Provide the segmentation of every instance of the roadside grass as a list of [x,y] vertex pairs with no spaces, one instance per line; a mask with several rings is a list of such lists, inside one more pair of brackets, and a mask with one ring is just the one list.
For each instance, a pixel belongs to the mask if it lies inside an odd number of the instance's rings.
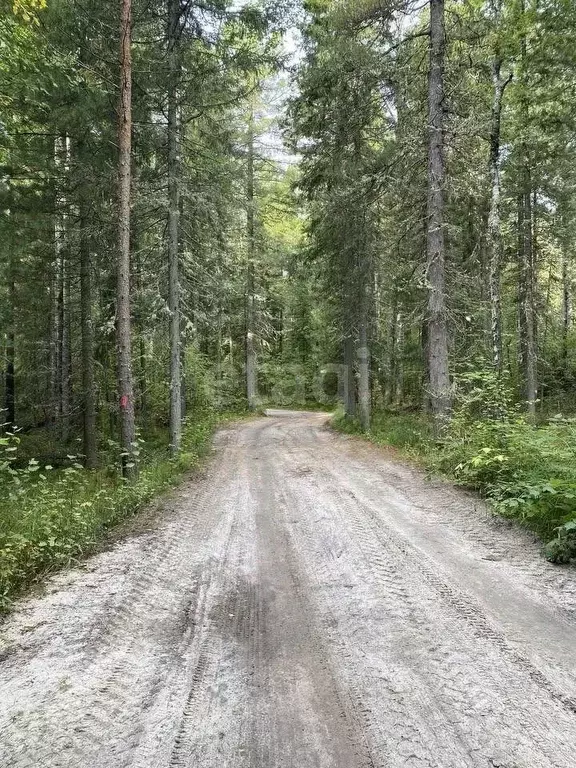
[[76,562],[95,550],[111,528],[135,514],[142,506],[167,489],[178,484],[184,474],[197,467],[210,448],[212,435],[217,427],[228,421],[241,418],[244,414],[207,412],[197,421],[187,424],[183,433],[182,453],[174,460],[153,440],[142,445],[140,472],[136,482],[128,483],[123,480],[117,467],[112,466],[89,472],[72,456],[68,456],[68,467],[57,469],[31,458],[23,468],[17,468],[18,447],[15,440],[2,446],[3,452],[0,456],[0,481],[3,487],[0,502],[0,613],[8,611],[15,597],[32,584],[41,580],[47,573]]
[[377,410],[373,413],[370,433],[364,434],[358,420],[346,418],[342,409],[338,409],[330,424],[340,432],[363,436],[375,443],[396,448],[404,455],[409,458],[422,458],[430,447],[433,436],[432,423],[425,415],[419,414]]
[[550,562],[565,563],[576,557],[576,420],[557,416],[542,424],[535,426],[516,413],[499,419],[472,418],[457,414],[440,439],[435,438],[430,417],[417,413],[381,411],[374,412],[370,433],[363,434],[358,422],[347,418],[339,410],[331,423],[336,430],[361,436],[374,443],[392,446],[407,458],[414,460],[429,471],[440,474],[461,485],[480,493],[500,515],[517,521],[541,537],[545,543],[544,554]]
[[259,410],[263,412],[268,409],[274,409],[292,411],[315,412],[332,413],[335,409],[335,403],[324,403],[317,401],[293,402],[284,402],[280,403],[272,400],[261,403]]

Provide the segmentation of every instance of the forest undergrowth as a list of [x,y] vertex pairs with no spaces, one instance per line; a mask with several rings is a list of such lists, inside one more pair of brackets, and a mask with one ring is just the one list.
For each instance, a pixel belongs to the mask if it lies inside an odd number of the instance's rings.
[[538,535],[544,542],[543,553],[550,562],[567,563],[576,557],[576,419],[559,413],[540,417],[536,423],[532,423],[513,402],[511,390],[499,384],[491,373],[477,372],[463,377],[467,393],[460,397],[455,413],[440,435],[435,434],[433,418],[416,410],[375,408],[370,431],[364,434],[358,421],[345,416],[342,411],[338,411],[332,421],[333,428],[346,433],[362,435],[374,443],[392,446],[433,473],[440,474],[465,487],[480,493],[498,514],[518,522]]
[[[0,482],[4,491],[0,499],[0,614],[8,610],[16,596],[50,572],[77,562],[94,551],[112,528],[140,510],[142,506],[181,480],[184,474],[196,468],[209,451],[214,430],[225,422],[242,417],[240,413],[222,413],[207,409],[201,417],[186,424],[183,431],[182,450],[176,458],[171,458],[166,451],[165,442],[157,436],[147,440],[139,439],[135,450],[140,466],[137,479],[128,483],[122,478],[121,467],[110,462],[98,470],[87,471],[81,463],[81,457],[70,454],[65,457],[66,466],[58,467],[44,463],[35,458],[22,459],[22,454],[29,448],[17,433],[0,438]],[[110,445],[110,451],[117,455],[117,446]]]

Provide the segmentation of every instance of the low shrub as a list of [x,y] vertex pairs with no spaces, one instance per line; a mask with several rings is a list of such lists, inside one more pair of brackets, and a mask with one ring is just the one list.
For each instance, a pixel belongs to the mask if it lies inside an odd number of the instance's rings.
[[[576,420],[557,415],[544,424],[532,425],[521,415],[506,384],[498,381],[492,372],[479,371],[461,378],[456,410],[441,439],[435,438],[430,420],[419,414],[378,411],[374,413],[370,432],[365,436],[376,443],[392,445],[417,458],[430,470],[439,472],[465,486],[478,491],[490,501],[498,513],[518,521],[550,542],[545,547],[545,557],[554,562],[565,562],[576,555]],[[350,433],[361,433],[358,422],[346,418],[339,412],[332,423],[336,429]]]
[[544,553],[547,559],[551,562],[563,564],[569,563],[572,559],[576,558],[576,518],[558,527],[557,532],[557,536],[546,544],[544,548]]
[[464,485],[478,490],[490,500],[501,515],[517,519],[543,537],[550,537],[561,526],[576,518],[576,457],[574,449],[576,437],[576,423],[558,419],[546,425],[534,426],[517,417],[496,422],[477,422],[469,425],[467,440],[455,439],[449,431],[436,462],[437,467]]
[[[373,411],[371,429],[366,436],[373,442],[384,445],[390,445],[400,449],[407,453],[425,454],[430,448],[433,438],[433,426],[431,420],[424,414],[387,411]],[[344,412],[340,407],[336,412],[331,422],[332,426],[339,431],[349,434],[363,434],[363,430],[358,419],[345,416]]]
[[4,491],[0,503],[0,612],[8,609],[15,596],[24,588],[47,572],[75,562],[93,549],[108,529],[125,519],[162,491],[179,481],[183,473],[194,467],[208,450],[214,429],[225,417],[208,412],[202,419],[187,425],[184,430],[182,451],[178,459],[171,459],[160,449],[149,450],[144,446],[139,476],[135,482],[127,483],[122,479],[118,468],[112,466],[98,471],[88,471],[72,456],[68,456],[69,466],[59,470],[33,459],[23,468],[18,468],[18,437],[14,435],[0,440],[0,482]]

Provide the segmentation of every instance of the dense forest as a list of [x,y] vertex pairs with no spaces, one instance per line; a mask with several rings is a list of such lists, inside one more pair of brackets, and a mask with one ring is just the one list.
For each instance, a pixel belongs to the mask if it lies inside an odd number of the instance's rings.
[[395,0],[318,0],[233,3],[222,0],[16,0],[2,3],[0,25],[0,295],[2,431],[0,465],[0,601],[42,568],[67,562],[89,547],[99,533],[168,484],[206,449],[211,430],[223,414],[259,410],[268,404],[338,410],[333,425],[393,445],[489,496],[503,513],[519,518],[550,540],[548,557],[567,560],[576,523],[576,332],[573,315],[576,272],[576,52],[568,31],[576,27],[576,6],[567,0],[407,1]]

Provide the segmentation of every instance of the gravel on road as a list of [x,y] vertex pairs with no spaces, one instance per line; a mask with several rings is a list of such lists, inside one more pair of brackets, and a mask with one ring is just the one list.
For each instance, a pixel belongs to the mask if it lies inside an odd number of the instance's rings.
[[212,456],[201,475],[185,483],[168,500],[152,525],[84,563],[50,578],[45,594],[24,599],[0,628],[0,768],[576,768],[576,571],[544,562],[537,542],[528,534],[492,516],[478,500],[403,463],[368,443],[331,432],[323,414],[270,411],[267,416],[219,431]]

